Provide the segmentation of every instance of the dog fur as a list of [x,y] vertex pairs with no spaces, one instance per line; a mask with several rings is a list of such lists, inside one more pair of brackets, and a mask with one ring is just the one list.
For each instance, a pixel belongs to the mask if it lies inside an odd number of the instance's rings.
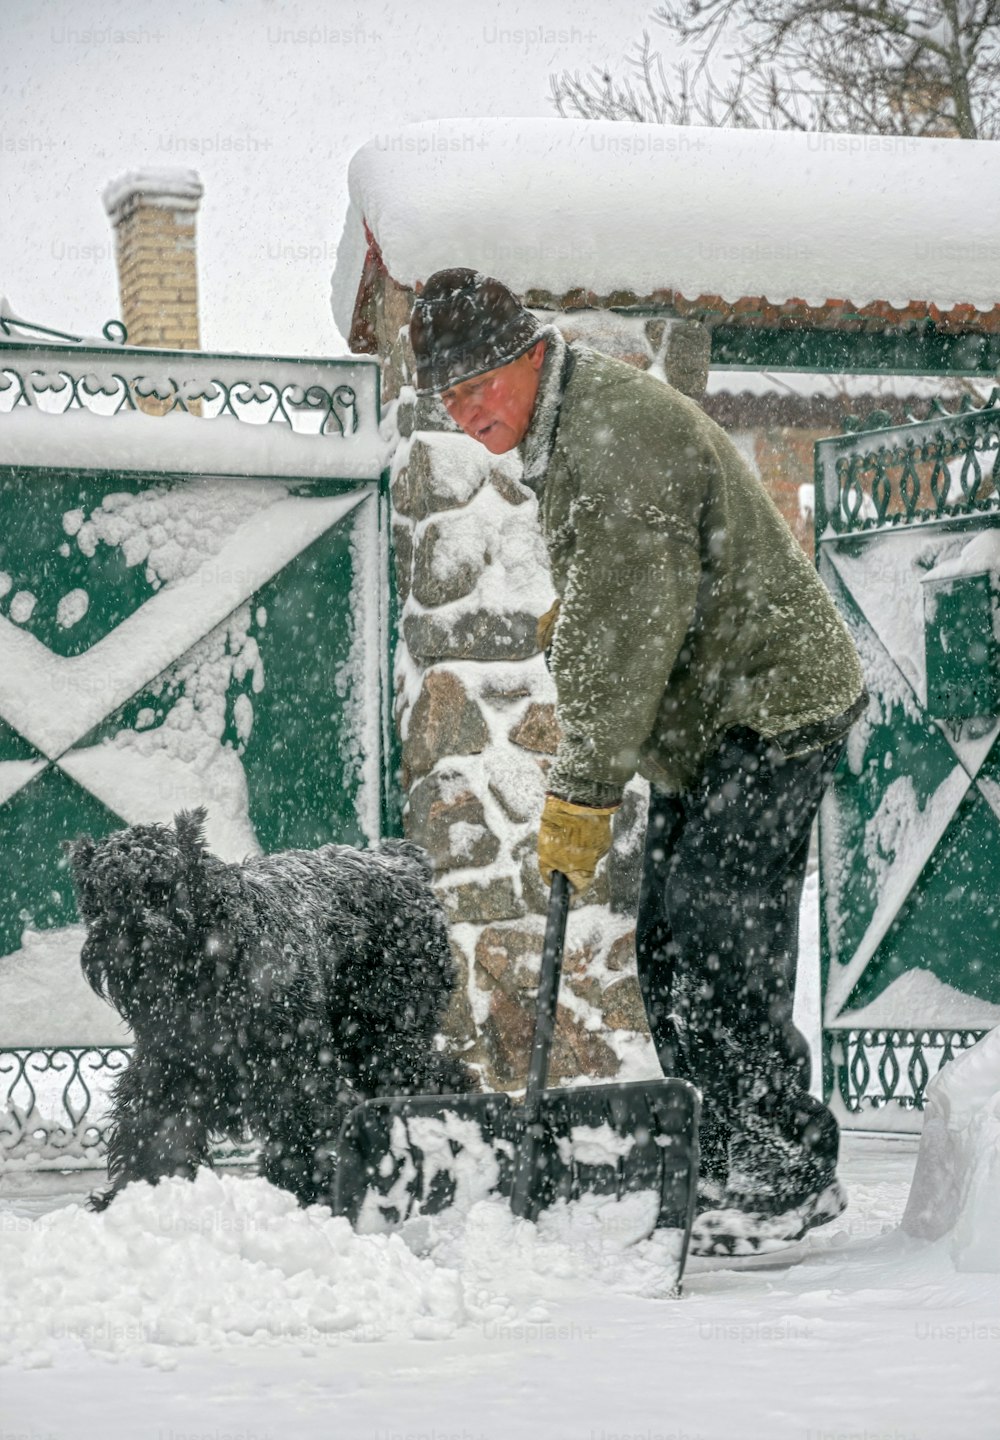
[[88,983],[120,1012],[136,1038],[132,1060],[115,1085],[108,1151],[109,1190],[91,1202],[101,1210],[128,1181],[192,1174],[209,1159],[212,1136],[259,1139],[262,1174],[308,1204],[330,1196],[337,1134],[349,1109],[361,1100],[379,1095],[462,1091],[473,1088],[466,1068],[437,1049],[434,1042],[453,987],[454,973],[444,914],[429,885],[431,869],[426,853],[406,841],[386,841],[366,851],[330,844],[313,851],[294,850],[227,865],[206,851],[203,810],[177,815],[174,826],[138,825],[96,841],[84,836],[69,847],[71,871],[87,934],[81,960]]

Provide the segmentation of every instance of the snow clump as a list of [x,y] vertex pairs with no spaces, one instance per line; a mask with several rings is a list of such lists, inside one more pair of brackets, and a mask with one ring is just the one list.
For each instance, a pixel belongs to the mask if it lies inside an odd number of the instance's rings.
[[519,1325],[548,1315],[544,1305],[595,1281],[631,1294],[668,1295],[675,1278],[676,1234],[662,1231],[643,1241],[655,1217],[656,1196],[639,1194],[620,1201],[592,1198],[546,1212],[537,1226],[513,1216],[507,1202],[494,1196],[440,1217],[414,1219],[394,1233],[360,1233],[319,1204],[301,1209],[294,1197],[259,1178],[239,1178],[202,1169],[193,1181],[174,1179],[129,1185],[107,1211],[96,1216],[76,1204],[0,1227],[0,1362],[34,1369],[62,1363],[82,1350],[112,1361],[125,1356],[162,1369],[175,1368],[182,1353],[222,1346],[291,1346],[308,1355],[335,1344],[403,1339],[446,1340],[464,1327]]

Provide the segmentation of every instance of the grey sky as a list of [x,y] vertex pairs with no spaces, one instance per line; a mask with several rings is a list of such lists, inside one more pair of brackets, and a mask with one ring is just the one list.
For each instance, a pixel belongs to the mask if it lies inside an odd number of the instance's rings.
[[329,353],[343,348],[329,312],[329,281],[346,205],[346,168],[352,152],[369,137],[406,122],[439,116],[552,115],[547,80],[551,71],[619,60],[647,23],[653,0],[510,0],[502,6],[483,0],[421,0],[360,6],[329,0],[133,0],[115,5],[92,0],[3,0],[0,15],[0,289],[18,313],[41,323],[92,334],[119,311],[111,232],[100,197],[105,183],[131,167],[180,165],[197,169],[206,187],[198,224],[203,345],[207,348],[284,353]]

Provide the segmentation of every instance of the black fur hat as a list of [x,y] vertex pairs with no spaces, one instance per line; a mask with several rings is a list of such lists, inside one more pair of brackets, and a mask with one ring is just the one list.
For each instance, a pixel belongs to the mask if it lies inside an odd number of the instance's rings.
[[416,362],[416,387],[418,395],[436,394],[463,380],[503,366],[527,351],[539,336],[540,324],[501,281],[465,267],[435,271],[417,296],[410,321],[410,338]]

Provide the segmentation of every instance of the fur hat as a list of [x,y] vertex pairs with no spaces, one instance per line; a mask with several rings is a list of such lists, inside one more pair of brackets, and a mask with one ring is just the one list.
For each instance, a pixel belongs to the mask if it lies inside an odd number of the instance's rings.
[[501,281],[465,267],[436,271],[425,284],[414,305],[410,323],[410,338],[416,361],[416,387],[418,395],[436,394],[463,380],[503,366],[527,351],[537,338],[541,325]]

